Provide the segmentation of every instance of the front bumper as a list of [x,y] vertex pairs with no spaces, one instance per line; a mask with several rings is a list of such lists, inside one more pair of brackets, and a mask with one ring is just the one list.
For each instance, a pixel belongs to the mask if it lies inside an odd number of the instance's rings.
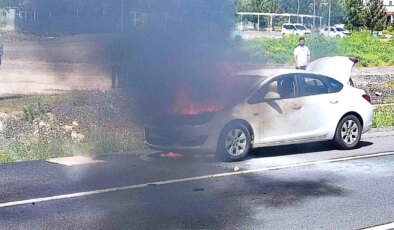
[[145,143],[150,147],[154,149],[166,151],[189,152],[212,152],[216,151],[217,144],[218,138],[219,140],[220,131],[208,126],[182,126],[174,128],[175,127],[158,127],[146,126],[145,129]]

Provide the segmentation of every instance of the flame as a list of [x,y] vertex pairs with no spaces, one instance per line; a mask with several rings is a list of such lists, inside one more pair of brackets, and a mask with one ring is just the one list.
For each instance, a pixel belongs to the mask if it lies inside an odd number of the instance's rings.
[[211,100],[206,102],[200,101],[196,101],[196,100],[192,98],[191,90],[188,90],[188,87],[181,87],[181,89],[177,91],[176,98],[174,103],[170,111],[171,114],[190,115],[195,115],[206,112],[215,112],[219,110],[220,110],[220,106],[218,102]]

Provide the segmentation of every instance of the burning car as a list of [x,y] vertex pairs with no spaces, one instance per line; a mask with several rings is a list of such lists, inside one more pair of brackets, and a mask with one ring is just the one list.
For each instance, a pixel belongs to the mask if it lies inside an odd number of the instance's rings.
[[228,161],[237,161],[243,159],[253,148],[324,141],[332,141],[338,149],[351,149],[356,147],[360,140],[362,134],[368,131],[372,125],[373,111],[369,96],[363,90],[355,88],[349,83],[351,70],[357,60],[346,57],[329,57],[316,60],[309,65],[306,71],[289,69],[261,69],[241,72],[232,77],[238,81],[248,81],[248,90],[242,89],[244,96],[237,95],[238,99],[232,98],[232,103],[219,109],[214,104],[201,108],[176,109],[177,113],[166,116],[162,116],[145,126],[145,139],[147,144],[154,149],[183,152],[191,151],[208,152],[213,152]]

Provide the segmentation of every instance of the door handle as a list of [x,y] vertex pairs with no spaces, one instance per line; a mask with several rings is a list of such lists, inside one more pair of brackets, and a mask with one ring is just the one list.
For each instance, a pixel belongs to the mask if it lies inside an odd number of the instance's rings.
[[330,103],[333,104],[338,104],[340,102],[337,100],[331,100]]
[[299,110],[303,107],[300,105],[294,105],[291,107],[295,110]]

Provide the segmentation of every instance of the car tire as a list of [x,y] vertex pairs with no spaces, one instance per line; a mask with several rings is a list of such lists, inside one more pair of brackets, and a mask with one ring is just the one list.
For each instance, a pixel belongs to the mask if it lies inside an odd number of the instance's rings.
[[356,116],[352,115],[348,115],[343,118],[342,118],[337,127],[334,140],[334,143],[337,148],[342,150],[346,150],[355,148],[358,144],[361,138],[361,134],[362,126],[359,120]]
[[251,148],[251,136],[248,128],[243,125],[239,123],[235,123],[237,124],[232,124],[225,127],[222,131],[218,141],[217,151],[217,155],[220,160],[229,161],[239,161],[245,158],[248,154]]

